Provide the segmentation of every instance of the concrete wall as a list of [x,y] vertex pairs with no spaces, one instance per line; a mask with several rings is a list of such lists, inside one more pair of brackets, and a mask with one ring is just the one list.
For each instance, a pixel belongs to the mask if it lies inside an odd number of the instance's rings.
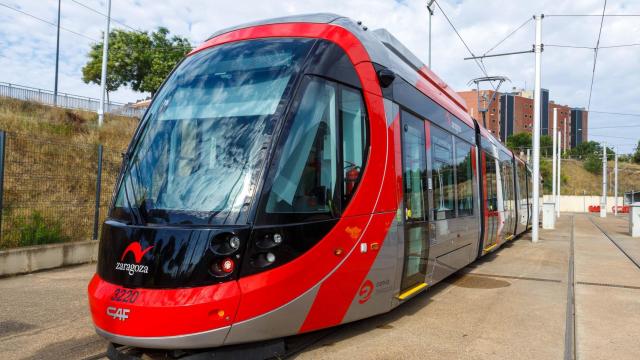
[[[588,207],[592,205],[600,205],[601,196],[579,196],[561,195],[560,200],[560,212],[588,212]],[[612,196],[607,196],[607,212],[611,214],[612,209],[615,204],[615,198]],[[544,195],[544,202],[551,201],[551,195]],[[618,205],[621,206],[623,205],[623,197],[618,197]]]
[[5,276],[26,273],[47,269],[91,262],[97,260],[98,248],[99,241],[88,240],[88,241],[34,246],[0,251],[0,276]]

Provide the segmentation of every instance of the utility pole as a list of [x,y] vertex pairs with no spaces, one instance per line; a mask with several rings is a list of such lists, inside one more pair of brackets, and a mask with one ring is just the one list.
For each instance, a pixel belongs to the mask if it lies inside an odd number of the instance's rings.
[[607,144],[606,142],[602,144],[602,200],[600,200],[600,217],[607,217]]
[[557,134],[558,138],[557,161],[557,189],[556,206],[557,216],[559,219],[560,213],[560,208],[561,186],[561,155],[562,133],[558,129]]
[[564,123],[564,134],[563,139],[564,143],[563,148],[563,152],[565,152],[566,154],[567,148],[567,138],[568,140],[567,133],[567,119],[565,116]]
[[557,198],[557,186],[556,188],[557,180],[556,182],[557,176],[557,147],[558,143],[557,130],[557,108],[553,108],[553,128],[552,132],[553,138],[552,161],[552,201],[557,204],[556,200]]
[[540,141],[541,95],[541,59],[542,45],[541,40],[543,14],[534,16],[535,22],[535,73],[534,96],[534,109],[533,134],[533,170],[532,179],[533,191],[532,238],[532,242],[537,242],[539,238],[539,207],[540,173]]
[[55,70],[54,93],[54,97],[53,101],[54,103],[54,107],[57,106],[58,88],[58,82],[59,60],[60,38],[60,31],[61,9],[61,0],[59,0],[58,3],[57,27],[57,32],[56,51]]
[[101,76],[101,87],[100,102],[98,112],[98,126],[101,127],[103,123],[104,119],[104,115],[105,109],[104,105],[106,89],[107,68],[108,54],[108,46],[110,26],[111,0],[107,0],[107,11],[106,30],[104,34],[103,47],[102,67]]
[[430,70],[432,67],[431,61],[432,35],[432,17],[434,13],[434,8],[432,8],[432,6],[435,0],[429,0],[427,7],[429,13],[428,22],[429,29],[428,30],[428,66]]
[[615,151],[614,160],[614,203],[615,201],[614,208],[614,216],[617,216],[618,210],[618,150],[616,147]]

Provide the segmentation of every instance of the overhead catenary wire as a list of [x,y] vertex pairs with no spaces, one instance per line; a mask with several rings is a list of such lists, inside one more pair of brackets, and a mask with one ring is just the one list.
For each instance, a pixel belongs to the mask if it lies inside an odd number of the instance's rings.
[[[30,13],[0,2],[0,6],[7,8],[47,24],[53,27],[58,27],[58,24],[39,17]],[[171,47],[162,47],[146,48],[148,50],[155,51],[163,51],[186,50],[191,50],[195,48],[194,46],[175,46]],[[60,29],[78,36],[86,39],[92,42],[92,44],[99,44],[101,40],[96,39],[71,29],[61,26],[60,25]],[[145,49],[145,48],[137,45],[128,45],[127,48],[132,49]]]
[[106,18],[109,17],[112,22],[119,24],[136,32],[144,33],[140,30],[132,27],[124,23],[113,18],[112,16],[110,17],[106,14],[98,10],[80,2],[76,0],[70,0],[74,3]]
[[528,19],[502,39],[493,46],[490,49],[483,53],[483,57],[487,55],[489,53],[494,50],[517,32],[526,25],[534,19],[530,17]]
[[[439,9],[462,43],[471,56],[475,57],[474,52],[470,48],[450,19],[437,0],[433,1]],[[489,77],[487,71],[482,62],[474,58],[473,60],[480,69],[485,76]],[[491,86],[496,89],[490,81]]]
[[[57,28],[58,24],[49,21],[41,18],[25,11],[15,8],[4,3],[0,3],[0,6],[7,8],[19,13],[55,27]],[[88,36],[76,31],[60,26],[60,29],[76,35],[97,43],[99,41],[94,38]]]
[[599,30],[595,48],[594,51],[594,56],[592,72],[589,94],[587,109],[587,112],[590,108],[591,103],[593,86],[598,55],[598,50],[600,42],[602,31],[607,2],[607,0],[604,0],[604,2]]

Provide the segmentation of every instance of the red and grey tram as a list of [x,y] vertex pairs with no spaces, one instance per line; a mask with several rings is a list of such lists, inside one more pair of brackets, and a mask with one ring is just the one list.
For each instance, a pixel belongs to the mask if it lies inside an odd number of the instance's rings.
[[531,176],[528,167],[467,114],[464,101],[385,29],[370,31],[350,19],[332,14],[315,14],[267,20],[220,31],[184,58],[161,87],[143,118],[126,153],[108,217],[102,228],[97,269],[88,289],[91,313],[98,334],[114,343],[146,348],[175,349],[211,348],[284,337],[335,326],[390,311],[412,297],[527,230],[531,225]]

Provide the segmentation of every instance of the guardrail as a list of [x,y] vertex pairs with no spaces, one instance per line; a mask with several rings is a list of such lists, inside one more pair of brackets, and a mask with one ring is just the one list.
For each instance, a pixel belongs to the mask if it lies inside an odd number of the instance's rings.
[[[4,82],[0,82],[0,97],[7,97],[21,100],[38,102],[47,105],[56,106],[71,109],[78,109],[97,112],[99,105],[99,100],[92,98],[58,92],[56,100],[53,91],[25,86]],[[126,104],[114,102],[109,102],[105,104],[105,112],[113,114],[140,118],[144,114],[144,109],[137,109]]]

